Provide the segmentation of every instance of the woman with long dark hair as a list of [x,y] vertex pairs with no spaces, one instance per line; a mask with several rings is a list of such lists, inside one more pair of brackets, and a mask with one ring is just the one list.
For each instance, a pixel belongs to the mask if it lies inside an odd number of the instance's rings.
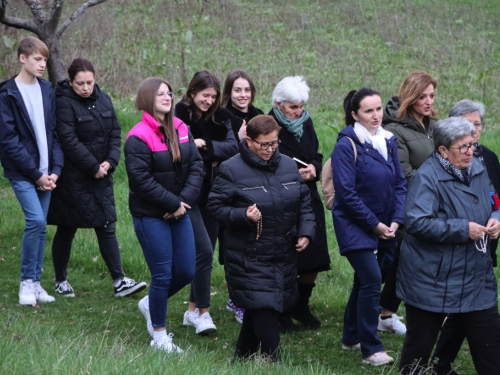
[[179,118],[189,126],[195,143],[202,158],[205,173],[199,196],[190,213],[196,240],[196,271],[191,287],[188,309],[184,315],[183,324],[196,327],[196,334],[207,334],[215,331],[216,327],[209,313],[210,301],[210,288],[213,253],[217,241],[218,227],[217,222],[214,218],[206,209],[206,203],[219,163],[237,154],[238,146],[232,128],[231,121],[232,115],[226,110],[220,107],[220,85],[216,76],[208,70],[203,70],[196,73],[189,84],[186,92],[182,99],[175,107],[175,116]]
[[152,337],[151,346],[168,352],[183,352],[172,341],[172,333],[167,334],[166,325],[167,299],[179,291],[192,280],[195,268],[195,244],[192,225],[189,212],[198,195],[202,179],[202,162],[193,139],[186,124],[172,115],[173,90],[168,82],[160,78],[148,78],[140,84],[135,103],[136,110],[143,111],[142,121],[135,125],[128,134],[125,144],[125,161],[129,183],[129,204],[135,231],[151,273],[151,285],[148,296],[144,297],[138,304],[140,310],[146,319],[148,330]]

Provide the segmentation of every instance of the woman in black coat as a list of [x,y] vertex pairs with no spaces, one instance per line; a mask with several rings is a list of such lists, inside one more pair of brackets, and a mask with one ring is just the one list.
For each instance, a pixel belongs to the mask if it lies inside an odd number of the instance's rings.
[[73,239],[78,228],[94,228],[98,239],[99,249],[112,277],[114,286],[114,295],[118,297],[130,295],[140,291],[148,286],[145,282],[137,283],[124,275],[121,258],[115,231],[116,214],[113,190],[112,173],[119,162],[121,142],[120,127],[110,97],[95,84],[95,71],[91,62],[82,58],[78,58],[73,61],[68,70],[69,78],[59,82],[56,91],[56,128],[64,157],[64,165],[56,188],[53,192],[47,222],[58,227],[52,244],[52,253],[55,272],[56,294],[66,297],[74,297],[74,291],[67,280],[67,271]]
[[206,202],[219,164],[237,153],[238,145],[232,130],[231,120],[232,116],[228,111],[220,107],[220,85],[216,76],[208,70],[203,70],[196,73],[189,84],[186,92],[181,101],[175,107],[175,115],[189,126],[199,152],[203,160],[204,172],[204,177],[199,197],[190,212],[191,219],[195,233],[196,249],[196,269],[191,289],[188,308],[184,315],[183,325],[195,326],[197,334],[205,334],[217,330],[209,313],[210,301],[210,288],[213,253],[217,239],[218,227],[216,220],[206,209]]
[[[280,126],[279,136],[281,141],[279,148],[280,153],[295,159],[297,167],[311,192],[311,198],[317,226],[316,235],[308,249],[299,255],[298,281],[299,293],[298,304],[291,309],[291,316],[307,327],[313,329],[321,327],[321,323],[311,312],[309,308],[309,302],[318,272],[330,270],[330,259],[328,249],[323,203],[318,192],[316,183],[320,177],[323,156],[318,151],[319,145],[312,121],[307,111],[303,108],[308,99],[309,88],[303,78],[299,76],[283,78],[273,91],[272,100],[273,107],[269,114],[275,118]],[[282,317],[285,331],[296,330],[287,313]]]
[[247,358],[255,354],[260,346],[261,352],[272,360],[276,359],[279,342],[279,313],[293,305],[296,299],[297,252],[305,249],[314,236],[315,228],[314,216],[310,202],[310,193],[295,165],[293,160],[279,153],[278,124],[271,116],[260,115],[249,121],[246,138],[240,142],[240,154],[221,164],[209,199],[207,207],[226,228],[224,236],[224,264],[230,297],[236,305],[246,309],[235,355],[237,359]]

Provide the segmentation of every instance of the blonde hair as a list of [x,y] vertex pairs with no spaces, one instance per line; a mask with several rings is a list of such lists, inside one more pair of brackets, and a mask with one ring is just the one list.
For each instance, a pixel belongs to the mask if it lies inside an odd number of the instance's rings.
[[[398,119],[401,120],[414,116],[413,110],[413,106],[417,101],[428,86],[431,85],[435,88],[437,87],[437,82],[433,77],[426,72],[418,70],[413,72],[408,75],[400,87],[398,96],[400,105],[397,111]],[[430,119],[435,119],[438,110],[431,109]]]
[[173,110],[171,110],[162,118],[156,113],[156,98],[161,84],[166,84],[169,90],[172,91],[171,85],[165,80],[161,78],[151,77],[144,80],[139,87],[135,103],[135,108],[146,112],[152,116],[156,121],[164,127],[167,138],[170,142],[170,149],[172,153],[173,162],[181,162],[181,156],[178,138],[174,127],[173,114]]

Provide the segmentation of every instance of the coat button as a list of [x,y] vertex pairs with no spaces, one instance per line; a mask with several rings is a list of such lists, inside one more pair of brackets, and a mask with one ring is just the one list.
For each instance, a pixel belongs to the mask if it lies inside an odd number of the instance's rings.
[[478,203],[478,199],[476,199],[478,198],[474,199],[474,203],[477,204]]

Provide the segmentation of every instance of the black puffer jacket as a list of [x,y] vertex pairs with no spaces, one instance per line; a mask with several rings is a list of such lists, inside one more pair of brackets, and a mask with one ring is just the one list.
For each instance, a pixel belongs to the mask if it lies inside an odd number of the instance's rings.
[[[230,297],[237,307],[256,309],[273,309],[281,312],[294,304],[297,290],[297,254],[295,246],[298,237],[308,236],[311,240],[315,234],[315,222],[311,205],[310,192],[299,173],[294,161],[276,151],[267,164],[247,147],[246,141],[241,141],[240,146],[240,154],[221,164],[219,172],[209,197],[207,207],[226,228],[224,235],[224,262]],[[256,241],[257,224],[248,220],[246,216],[247,207],[255,203],[262,214],[262,233]]]
[[[118,164],[120,156],[121,138],[121,129],[114,110],[110,97],[96,85],[90,97],[84,98],[77,94],[69,84],[67,79],[59,82],[56,91],[56,128],[62,150],[64,154],[64,166],[57,182],[57,187],[52,194],[50,208],[47,220],[51,224],[69,227],[85,228],[100,227],[116,221],[116,214],[113,187],[112,173]],[[101,179],[95,179],[95,175],[104,161],[108,162],[111,166],[107,176]]]
[[206,150],[198,149],[203,160],[204,170],[205,174],[198,201],[199,206],[205,206],[207,197],[210,191],[214,179],[217,173],[217,168],[220,162],[224,161],[235,155],[238,151],[238,143],[232,130],[232,123],[231,125],[232,114],[224,108],[220,108],[215,114],[215,122],[209,119],[205,120],[201,120],[191,113],[183,103],[179,102],[175,107],[175,116],[182,120],[189,127],[194,139],[204,139],[207,145]]
[[262,110],[251,105],[249,107],[247,112],[243,112],[239,110],[233,106],[230,100],[226,108],[233,116],[231,122],[234,135],[237,140],[238,138],[238,133],[243,123],[244,120],[247,125],[250,120],[259,115],[264,114]]
[[125,162],[129,183],[129,206],[132,215],[136,217],[148,217],[161,218],[167,213],[174,213],[179,207],[181,202],[191,205],[195,202],[198,196],[202,182],[203,165],[201,158],[187,126],[179,119],[174,117],[174,126],[177,132],[181,157],[181,163],[174,163],[168,146],[168,142],[163,129],[152,116],[144,111],[142,121],[133,127],[127,136],[125,144]]

